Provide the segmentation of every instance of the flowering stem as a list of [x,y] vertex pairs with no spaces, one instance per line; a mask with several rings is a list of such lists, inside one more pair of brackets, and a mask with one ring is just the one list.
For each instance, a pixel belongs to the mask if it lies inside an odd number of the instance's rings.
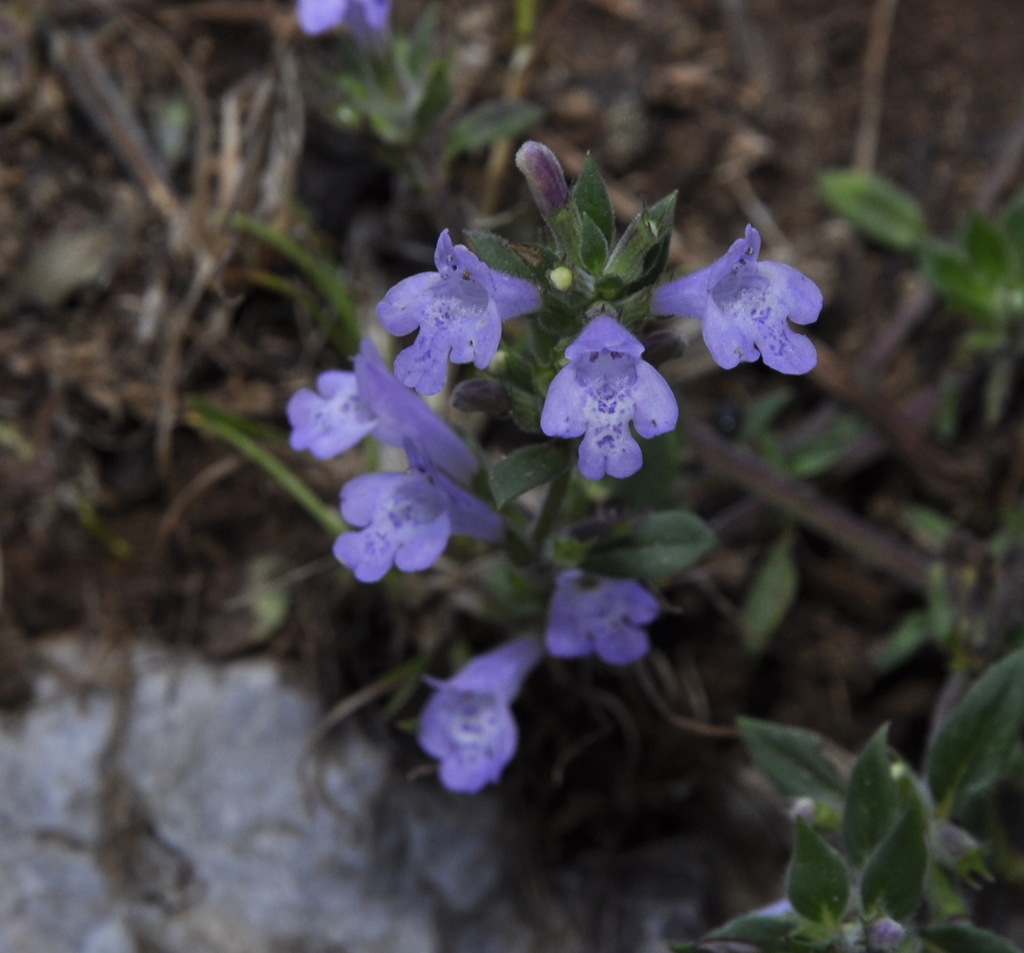
[[703,460],[725,473],[730,479],[866,561],[884,570],[919,592],[927,590],[929,560],[916,550],[832,503],[818,493],[811,485],[775,470],[754,453],[721,438],[708,426],[691,418],[687,423],[688,438],[691,447]]

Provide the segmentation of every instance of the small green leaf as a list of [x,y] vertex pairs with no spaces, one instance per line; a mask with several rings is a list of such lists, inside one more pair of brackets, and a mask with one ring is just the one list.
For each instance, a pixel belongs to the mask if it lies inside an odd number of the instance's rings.
[[891,182],[874,175],[853,170],[830,170],[819,176],[819,187],[826,201],[835,212],[850,220],[852,224],[868,238],[888,247],[910,251],[918,247],[926,234],[924,215],[920,205],[914,197]]
[[605,240],[605,249],[613,238],[615,221],[613,208],[604,181],[592,156],[588,153],[579,177],[572,190],[572,201],[582,218],[591,220],[597,227]]
[[961,248],[929,240],[920,246],[921,265],[926,278],[940,293],[952,308],[972,317],[991,321],[993,300],[990,288],[974,270]]
[[936,736],[927,755],[927,779],[943,816],[951,816],[969,800],[996,782],[1008,761],[1017,738],[1024,724],[1024,648],[1013,653],[994,666],[978,680]]
[[919,932],[927,949],[933,953],[1021,953],[1020,948],[1005,938],[986,930],[966,924],[951,924],[924,928]]
[[899,815],[899,797],[897,787],[892,775],[888,752],[887,725],[879,729],[867,744],[855,764],[848,785],[843,820],[844,845],[853,863],[859,866],[891,830]]
[[920,899],[928,860],[928,854],[925,839],[925,824],[921,809],[913,803],[880,843],[868,861],[861,882],[861,894],[865,910],[883,912],[897,920],[909,917],[914,911]]
[[589,216],[583,216],[580,240],[580,260],[586,270],[592,275],[599,275],[604,267],[608,252],[608,243],[598,226]]
[[482,102],[466,111],[452,129],[444,150],[444,162],[449,162],[461,153],[480,148],[500,138],[517,136],[538,123],[543,116],[543,109],[534,103],[517,100],[494,99]]
[[810,731],[742,716],[736,722],[755,763],[775,784],[784,795],[791,797],[805,796],[831,803],[838,803],[843,795],[843,787],[833,767],[821,753],[823,742],[820,736]]
[[[411,137],[409,131],[403,130],[402,138],[407,140],[411,138],[420,139],[427,135],[435,123],[449,106],[451,99],[451,90],[447,61],[440,59],[434,62],[422,90],[412,120]],[[405,142],[398,142],[397,145],[405,145]]]
[[[469,229],[464,234],[472,249],[484,263],[501,272],[530,280],[537,276],[520,254],[503,238],[495,233],[483,230]],[[524,251],[529,252],[528,246]]]
[[711,931],[706,938],[711,939],[727,939],[759,945],[765,945],[777,942],[794,931],[796,924],[794,916],[771,916],[756,914],[751,914],[739,917]]
[[755,654],[763,653],[792,606],[799,586],[799,573],[794,556],[794,535],[791,530],[780,534],[756,569],[751,583],[747,589],[740,615],[743,643],[746,649]]
[[529,490],[549,482],[569,468],[571,460],[564,446],[550,443],[542,443],[524,447],[514,451],[494,466],[489,473],[489,484],[496,505],[499,509]]
[[676,510],[656,513],[632,522],[627,536],[620,544],[594,550],[584,563],[584,568],[602,574],[626,577],[647,581],[657,581],[690,568],[714,547],[716,540],[713,532],[704,521],[690,511]]
[[849,876],[843,858],[810,826],[801,818],[797,818],[794,853],[787,876],[787,895],[794,909],[809,920],[829,926],[836,924],[844,913],[849,896]]
[[991,285],[1005,284],[1010,278],[1011,264],[1011,252],[1009,240],[1000,230],[976,211],[970,217],[963,239],[964,246],[969,256],[972,268],[982,280]]

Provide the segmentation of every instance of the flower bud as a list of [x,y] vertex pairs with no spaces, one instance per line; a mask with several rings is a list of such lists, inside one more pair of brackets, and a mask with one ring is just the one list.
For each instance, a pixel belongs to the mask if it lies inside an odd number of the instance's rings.
[[905,931],[901,924],[889,917],[883,917],[869,925],[866,932],[866,941],[868,949],[880,953],[891,953],[899,947],[905,936]]
[[458,383],[451,394],[451,405],[463,413],[481,412],[493,417],[502,417],[508,414],[511,408],[511,400],[508,390],[497,381],[475,378]]
[[516,165],[525,178],[540,212],[545,216],[567,206],[569,199],[569,192],[564,173],[556,156],[547,146],[535,141],[527,141],[519,149],[516,155]]
[[681,356],[685,349],[685,343],[681,337],[670,329],[663,328],[653,332],[642,340],[644,347],[644,360],[656,367],[665,362]]

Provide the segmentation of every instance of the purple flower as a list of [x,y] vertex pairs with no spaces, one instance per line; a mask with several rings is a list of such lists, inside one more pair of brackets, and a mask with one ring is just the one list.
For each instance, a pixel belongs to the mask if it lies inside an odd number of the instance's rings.
[[387,29],[390,10],[390,0],[298,0],[297,16],[300,27],[307,34],[316,35],[344,24],[362,40]]
[[359,394],[356,376],[353,372],[326,371],[317,378],[317,391],[303,389],[295,393],[288,402],[286,412],[292,428],[290,443],[295,450],[308,450],[319,459],[328,459],[346,451],[359,442],[378,425],[376,416]]
[[757,262],[761,241],[756,229],[748,225],[743,239],[735,241],[726,254],[708,267],[657,288],[651,298],[654,314],[698,317],[702,322],[703,337],[714,360],[725,369],[733,368],[741,361],[756,361],[760,356],[765,364],[783,373],[800,374],[808,372],[817,363],[814,344],[807,337],[792,330],[786,320],[803,325],[816,322],[822,307],[822,294],[816,284],[796,269],[777,262]]
[[658,602],[650,592],[637,581],[602,577],[575,569],[562,571],[556,579],[556,588],[551,600],[545,641],[549,653],[558,657],[578,657],[595,653],[604,661],[613,664],[627,664],[641,658],[650,648],[649,638],[644,626],[654,621],[659,614]]
[[550,437],[584,437],[579,450],[579,470],[587,478],[598,479],[607,474],[616,477],[628,477],[642,466],[642,453],[629,428],[631,420],[640,436],[648,438],[673,430],[678,419],[678,405],[668,383],[650,364],[642,360],[643,345],[614,319],[607,316],[599,316],[591,321],[565,352],[570,363],[559,371],[550,385],[541,415],[541,430]]
[[395,375],[403,384],[425,395],[438,393],[445,386],[448,360],[458,364],[472,362],[479,368],[487,367],[499,347],[502,321],[540,308],[540,295],[532,283],[491,269],[463,245],[453,245],[447,229],[440,234],[435,252],[436,272],[421,273],[405,279],[390,289],[377,307],[377,314],[384,327],[394,335],[406,335],[419,328],[419,333],[414,343],[399,354],[395,362]]
[[518,742],[518,730],[510,707],[527,675],[541,657],[541,647],[532,637],[520,637],[473,659],[449,680],[425,679],[436,690],[421,714],[418,741],[424,751],[440,760],[440,780],[450,791],[475,794],[488,784],[496,782],[515,752]]
[[319,459],[328,459],[349,449],[371,432],[384,443],[402,447],[409,439],[438,467],[458,481],[467,481],[478,468],[477,460],[454,432],[424,402],[395,379],[369,339],[363,341],[354,362],[354,372],[328,371],[318,376],[316,392],[305,388],[293,395],[287,406],[287,415],[292,428],[290,443],[295,450],[308,450]]
[[336,539],[333,550],[337,559],[352,570],[360,582],[378,582],[392,566],[406,572],[426,570],[439,558],[453,534],[469,535],[494,542],[501,538],[502,522],[495,512],[431,465],[427,458],[421,458],[411,441],[405,445],[413,467],[406,473],[386,472],[361,475],[347,482],[341,491],[341,514],[348,523],[361,529],[344,533]]

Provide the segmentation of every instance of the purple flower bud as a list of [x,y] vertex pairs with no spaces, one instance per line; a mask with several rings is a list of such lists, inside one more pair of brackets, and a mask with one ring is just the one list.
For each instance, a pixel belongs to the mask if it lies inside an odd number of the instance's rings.
[[478,378],[460,382],[454,389],[451,396],[451,403],[458,410],[465,413],[480,412],[496,417],[502,417],[508,414],[511,408],[511,397],[507,389],[500,382]]
[[538,208],[542,215],[546,216],[552,212],[565,207],[569,200],[569,192],[563,170],[557,158],[550,148],[539,142],[527,141],[518,150],[515,159],[516,165],[525,178]]
[[579,657],[595,653],[605,662],[622,665],[633,662],[645,655],[651,645],[644,626],[654,621],[659,614],[658,602],[652,594],[637,581],[602,577],[574,569],[561,572],[557,578],[555,591],[550,604],[545,643],[550,654],[557,657]]
[[903,942],[905,935],[905,929],[901,924],[889,917],[883,917],[869,925],[866,932],[867,949],[879,953],[893,953]]
[[344,533],[334,542],[334,555],[362,582],[378,582],[393,565],[401,571],[420,571],[429,568],[442,554],[452,534],[468,535],[494,542],[501,538],[502,522],[495,512],[433,467],[425,457],[421,457],[410,440],[405,446],[413,468],[407,473],[370,473],[351,479],[341,491],[341,512],[347,522],[361,529]]
[[360,395],[355,373],[328,370],[317,378],[317,391],[303,389],[294,394],[287,404],[286,413],[292,428],[290,444],[295,450],[308,450],[319,459],[328,459],[348,450],[376,428],[377,417]]
[[757,262],[761,241],[756,229],[748,225],[743,239],[737,240],[723,257],[705,268],[659,287],[652,295],[652,308],[655,314],[697,317],[702,321],[703,337],[714,360],[723,368],[730,369],[742,361],[756,361],[760,356],[766,365],[786,374],[804,374],[816,365],[816,351],[810,339],[790,329],[788,321],[804,325],[816,322],[822,307],[822,294],[816,284],[796,269],[777,262]]
[[579,450],[579,470],[589,479],[598,479],[607,474],[616,477],[628,477],[642,467],[642,453],[630,430],[630,421],[642,437],[648,438],[673,430],[678,418],[678,405],[668,383],[650,364],[641,359],[643,345],[614,319],[607,316],[599,316],[590,322],[579,336],[564,352],[570,363],[558,372],[548,390],[541,416],[541,429],[546,435],[556,437],[584,437]]
[[310,35],[316,35],[344,24],[358,37],[363,40],[387,30],[390,8],[390,0],[298,0],[297,17],[301,30]]
[[532,282],[493,270],[463,245],[453,245],[447,229],[440,234],[435,253],[436,272],[421,273],[405,279],[390,289],[377,307],[377,315],[384,326],[391,334],[404,335],[420,329],[415,342],[399,354],[395,362],[395,374],[402,383],[424,395],[437,393],[445,386],[448,360],[454,363],[473,363],[479,368],[488,367],[500,344],[502,321],[537,310],[541,302],[539,293]]
[[514,754],[518,743],[518,730],[510,707],[525,678],[541,656],[540,646],[534,638],[521,637],[471,660],[453,677],[447,680],[425,679],[436,690],[421,714],[418,741],[425,752],[440,760],[440,780],[450,791],[475,794],[488,784],[496,782]]

